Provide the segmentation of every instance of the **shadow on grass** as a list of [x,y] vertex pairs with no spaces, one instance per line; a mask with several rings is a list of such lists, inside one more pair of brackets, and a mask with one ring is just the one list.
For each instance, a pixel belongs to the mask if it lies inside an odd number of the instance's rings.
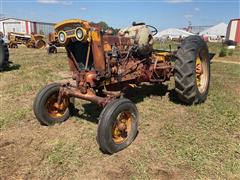
[[8,67],[2,70],[1,72],[6,72],[10,71],[19,70],[21,66],[20,64],[15,64],[11,65]]
[[[130,89],[128,89],[125,93],[124,97],[130,99],[133,103],[137,104],[138,103],[143,102],[146,97],[149,97],[153,95],[156,96],[165,96],[168,94],[169,99],[170,101],[175,103],[176,104],[182,104],[180,100],[179,100],[176,92],[174,89],[168,90],[168,86],[166,85],[148,85],[144,84],[136,88]],[[80,114],[78,109],[73,115],[79,118],[84,119],[88,121],[96,124],[98,123],[98,119],[100,115],[103,108],[98,106],[97,104],[91,103],[84,103],[86,104],[82,104],[83,109],[83,113]]]
[[180,104],[185,106],[188,104],[185,104],[180,100],[176,91],[174,90],[176,89],[172,89],[168,91],[170,92],[169,93],[168,96],[170,101],[176,104]]
[[73,115],[79,118],[84,119],[95,124],[99,123],[98,122],[98,117],[99,117],[102,110],[102,107],[98,106],[97,104],[91,103],[84,103],[86,104],[82,104],[83,109],[83,113],[81,113],[80,115],[79,110],[76,110],[75,114]]
[[58,54],[65,54],[67,53],[63,51],[59,51],[56,53],[46,53],[51,56]]
[[168,91],[168,86],[166,85],[160,85],[158,84],[154,85],[150,85],[144,84],[136,88],[130,89],[126,92],[125,97],[129,99],[133,102],[137,104],[138,103],[142,102],[147,97],[149,97],[153,95],[156,96],[165,96]]
[[165,96],[167,95],[170,101],[176,104],[180,104],[184,105],[178,97],[177,92],[176,93],[175,89],[168,89],[168,85],[158,84],[154,84],[152,85],[143,85],[138,88],[132,89],[127,93],[125,97],[130,99],[132,101],[137,104],[138,103],[144,101],[144,100],[146,97],[150,97],[151,95],[156,96]]

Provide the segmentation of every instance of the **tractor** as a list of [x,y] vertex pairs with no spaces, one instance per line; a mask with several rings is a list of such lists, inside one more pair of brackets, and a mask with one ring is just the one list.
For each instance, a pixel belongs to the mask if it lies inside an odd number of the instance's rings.
[[50,54],[56,54],[57,52],[57,47],[59,47],[63,46],[63,45],[59,43],[58,39],[58,35],[54,32],[50,32],[52,33],[49,33],[48,40],[48,45],[49,45],[47,49],[47,53]]
[[9,62],[10,64],[9,59],[9,52],[7,44],[1,39],[1,36],[0,39],[0,71],[1,71],[9,67]]
[[18,48],[19,43],[20,44],[24,44],[27,48],[35,48],[40,49],[45,47],[46,46],[46,42],[42,39],[44,39],[44,36],[40,34],[27,34],[21,33],[9,32],[8,34],[9,44],[9,48]]
[[125,96],[127,88],[139,86],[141,83],[154,84],[162,84],[174,77],[175,83],[175,91],[182,103],[189,105],[203,103],[207,98],[210,80],[210,58],[208,48],[205,42],[198,36],[189,36],[184,40],[176,51],[168,51],[154,50],[153,46],[154,42],[153,36],[158,33],[155,27],[141,23],[134,22],[130,27],[120,30],[117,36],[102,31],[101,27],[96,24],[86,21],[78,19],[73,19],[61,22],[55,25],[55,30],[58,35],[58,41],[66,48],[69,66],[72,73],[72,77],[75,83],[56,83],[50,84],[41,89],[37,95],[34,102],[33,109],[37,120],[43,125],[52,125],[66,121],[75,112],[74,101],[77,98],[95,103],[102,107],[103,109],[99,117],[97,132],[97,141],[102,151],[109,154],[115,153],[129,146],[137,136],[139,115],[136,105]]

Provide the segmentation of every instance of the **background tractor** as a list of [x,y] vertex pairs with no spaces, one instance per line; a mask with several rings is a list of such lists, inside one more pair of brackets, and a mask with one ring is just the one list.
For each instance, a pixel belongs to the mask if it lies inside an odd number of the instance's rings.
[[75,19],[61,22],[55,26],[55,30],[58,35],[58,39],[59,43],[65,46],[67,52],[69,65],[72,72],[72,77],[76,83],[74,84],[66,83],[60,84],[56,83],[48,85],[41,90],[36,97],[34,104],[34,112],[39,122],[45,125],[52,125],[56,123],[60,123],[68,119],[74,111],[73,99],[78,98],[95,103],[103,107],[99,120],[97,134],[97,141],[102,151],[112,154],[125,148],[132,143],[137,134],[139,115],[135,104],[123,96],[129,87],[134,87],[144,82],[155,84],[161,84],[169,80],[172,76],[175,81],[175,90],[180,100],[185,104],[196,104],[204,102],[207,98],[210,79],[210,59],[207,44],[198,36],[190,36],[183,41],[178,50],[174,52],[157,50],[153,50],[153,36],[157,33],[157,29],[144,23],[134,23],[129,27],[121,30],[117,36],[101,32],[101,26],[81,20]]
[[44,36],[40,34],[27,34],[21,33],[9,32],[8,34],[9,44],[9,48],[18,48],[19,43],[20,44],[24,44],[26,47],[31,48],[35,48],[40,49],[46,47],[46,42],[44,40]]
[[49,33],[48,40],[48,45],[49,45],[47,49],[48,54],[52,54],[55,53],[53,54],[57,53],[57,47],[59,47],[64,46],[60,44],[58,40],[58,36],[57,33],[53,32],[51,33]]

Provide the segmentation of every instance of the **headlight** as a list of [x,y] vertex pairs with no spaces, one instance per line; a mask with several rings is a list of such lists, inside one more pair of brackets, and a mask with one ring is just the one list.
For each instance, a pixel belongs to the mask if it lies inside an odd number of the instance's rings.
[[64,43],[66,40],[66,36],[64,31],[60,31],[58,34],[58,39],[60,43]]
[[86,34],[85,30],[79,27],[80,28],[75,29],[77,30],[75,31],[77,40],[81,41],[85,38],[85,34]]

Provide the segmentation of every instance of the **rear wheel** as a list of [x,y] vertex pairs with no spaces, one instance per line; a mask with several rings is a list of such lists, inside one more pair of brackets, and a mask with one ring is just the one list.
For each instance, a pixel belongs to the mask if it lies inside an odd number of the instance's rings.
[[9,54],[8,47],[6,43],[4,43],[4,41],[0,39],[0,70],[2,70],[8,67],[9,67]]
[[100,122],[99,120],[97,139],[99,145],[101,150],[107,153],[108,153],[112,154],[124,149],[125,148],[131,144],[135,138],[137,134],[138,118],[138,112],[136,107],[134,103],[133,104],[130,100],[123,98],[122,99],[118,99],[114,100],[107,105],[103,110],[100,116]]
[[66,120],[70,117],[71,113],[74,112],[74,105],[72,101],[67,97],[63,97],[59,105],[57,102],[60,88],[60,84],[55,83],[53,84],[48,85],[41,90],[40,91],[37,95],[33,106],[34,113],[38,121],[43,125],[53,125],[57,123],[60,123]]
[[35,47],[39,49],[41,49],[45,47],[46,47],[46,42],[45,41],[40,39],[41,40],[37,40],[35,43]]
[[189,104],[196,104],[204,102],[207,98],[210,80],[210,61],[208,48],[206,43],[198,36],[190,36],[184,40],[179,49],[177,53],[177,57],[175,65],[175,89],[178,95],[180,100],[184,103]]

